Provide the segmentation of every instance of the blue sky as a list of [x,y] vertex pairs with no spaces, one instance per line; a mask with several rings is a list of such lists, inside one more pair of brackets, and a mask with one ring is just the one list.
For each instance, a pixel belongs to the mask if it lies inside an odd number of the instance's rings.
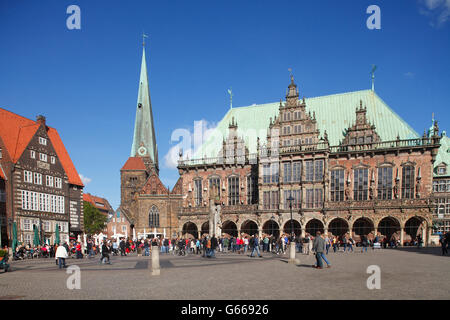
[[[301,96],[311,97],[370,88],[370,70],[372,63],[377,65],[375,90],[382,99],[420,134],[431,125],[431,112],[435,113],[441,129],[450,130],[450,0],[263,1],[259,0],[195,1],[61,1],[2,0],[0,6],[0,107],[33,119],[39,114],[46,115],[48,125],[57,128],[79,173],[91,180],[86,184],[85,192],[106,197],[116,209],[120,202],[120,169],[129,156],[132,143],[142,46],[142,31],[150,35],[146,46],[151,97],[155,122],[162,182],[172,188],[178,177],[177,170],[165,165],[164,156],[178,142],[171,142],[171,133],[179,127],[193,131],[194,121],[203,120],[207,128],[215,125],[225,114],[230,106],[226,88],[233,87],[233,106],[239,106],[280,101],[290,80],[288,68],[292,68]],[[69,30],[66,26],[67,6],[77,4],[81,10],[81,30]],[[381,30],[368,30],[366,8],[373,3],[381,8]]]

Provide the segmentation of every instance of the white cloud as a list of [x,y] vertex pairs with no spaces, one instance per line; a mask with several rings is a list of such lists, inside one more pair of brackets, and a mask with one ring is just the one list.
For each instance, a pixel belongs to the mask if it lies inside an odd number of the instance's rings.
[[430,18],[430,25],[438,28],[444,25],[450,18],[450,0],[419,0],[420,7],[419,9],[419,13],[426,16]]
[[415,76],[416,75],[412,72],[408,72],[404,73],[404,75],[406,78],[413,79]]
[[85,175],[79,174],[80,178],[81,179],[83,184],[86,186],[88,184],[92,181],[92,179],[84,176]]
[[194,126],[193,131],[188,129],[180,128],[173,131],[171,137],[171,143],[177,143],[175,146],[171,147],[164,157],[164,164],[166,168],[176,169],[178,162],[180,149],[182,149],[183,154],[182,159],[190,159],[201,146],[211,135],[217,127],[217,124],[208,121],[204,119],[198,121],[194,121]]

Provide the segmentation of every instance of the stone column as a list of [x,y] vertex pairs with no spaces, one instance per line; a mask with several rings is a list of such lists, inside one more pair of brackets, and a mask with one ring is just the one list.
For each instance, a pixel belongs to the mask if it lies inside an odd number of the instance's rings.
[[324,229],[324,234],[327,235],[328,233],[328,229],[326,226]]
[[295,264],[295,263],[299,264],[301,262],[297,259],[296,258],[296,251],[295,242],[291,242],[289,245],[289,258],[288,263],[290,263]]
[[301,231],[301,237],[303,237],[304,238],[306,233],[305,228],[302,228]]
[[424,244],[426,244],[426,246],[430,246],[431,244],[431,240],[432,228],[431,226],[427,226],[427,230],[426,241],[426,243],[424,239]]
[[262,238],[262,229],[258,229],[258,236],[261,240]]
[[160,271],[159,254],[158,246],[154,246],[153,245],[151,254],[152,264],[152,275],[157,276],[155,275],[160,275]]
[[198,239],[202,238],[201,237],[201,231],[198,231]]
[[400,246],[403,246],[404,236],[404,229],[402,226],[400,229]]

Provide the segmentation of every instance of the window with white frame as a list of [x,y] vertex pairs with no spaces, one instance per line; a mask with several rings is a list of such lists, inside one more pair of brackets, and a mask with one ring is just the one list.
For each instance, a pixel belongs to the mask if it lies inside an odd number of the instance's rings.
[[53,187],[54,183],[53,183],[54,181],[53,176],[46,176],[46,185],[50,187]]
[[35,151],[34,150],[30,150],[30,158],[35,159],[36,158]]
[[31,183],[33,182],[32,173],[31,171],[24,170],[24,182]]
[[0,160],[2,157],[2,149],[0,147]]
[[24,234],[24,242],[29,245],[31,246],[32,242],[32,234],[28,233]]
[[47,145],[47,139],[42,137],[39,137],[39,143],[42,145]]
[[50,222],[48,221],[43,221],[43,230],[46,232],[50,232],[51,230],[50,226]]
[[35,172],[33,173],[34,177],[34,184],[42,185],[42,174]]
[[56,160],[57,159],[53,156],[51,156],[51,164],[55,164]]
[[47,154],[39,153],[39,159],[42,161],[47,162]]
[[122,227],[122,232],[126,233],[124,232],[126,232],[126,227],[124,224]]
[[23,230],[26,231],[30,231],[32,230],[32,226],[31,221],[30,219],[24,219],[23,222]]
[[55,187],[61,189],[62,187],[62,179],[57,177],[56,176],[54,181],[55,183]]

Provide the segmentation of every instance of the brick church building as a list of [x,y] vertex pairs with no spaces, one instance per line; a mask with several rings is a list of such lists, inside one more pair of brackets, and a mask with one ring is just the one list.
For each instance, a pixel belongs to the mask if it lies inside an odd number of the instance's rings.
[[181,179],[172,190],[164,186],[159,177],[158,155],[148,80],[144,46],[143,51],[139,87],[136,109],[136,116],[133,141],[130,156],[121,169],[121,203],[118,210],[126,217],[137,238],[145,238],[157,236],[175,236],[178,229],[177,216],[182,197],[181,190]]
[[[436,198],[433,192],[433,178],[436,174],[436,158],[443,158],[440,154],[449,152],[441,150],[439,130],[436,122],[420,136],[404,121],[371,89],[311,98],[300,98],[298,88],[292,76],[286,92],[285,101],[230,109],[210,136],[191,159],[184,159],[181,153],[178,168],[180,177],[172,191],[163,185],[158,175],[158,157],[148,85],[144,51],[143,55],[133,143],[130,157],[121,170],[121,211],[130,218],[139,235],[174,234],[198,238],[207,233],[239,235],[295,233],[299,235],[314,234],[317,230],[339,236],[349,232],[357,242],[361,235],[371,236],[380,234],[404,243],[420,235],[426,243],[430,243],[433,226],[433,216],[436,212]],[[446,162],[440,161],[439,166],[446,166]]]

